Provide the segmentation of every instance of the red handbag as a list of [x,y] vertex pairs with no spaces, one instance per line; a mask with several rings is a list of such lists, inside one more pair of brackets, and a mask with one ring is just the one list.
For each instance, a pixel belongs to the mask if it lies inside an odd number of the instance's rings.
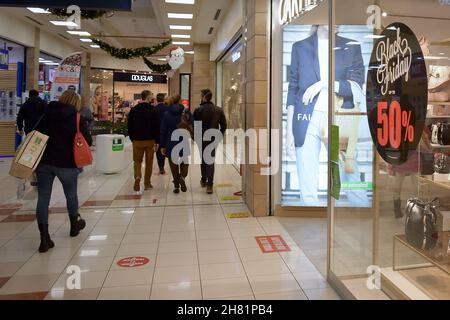
[[74,145],[73,150],[74,148],[74,157],[75,163],[78,168],[82,168],[91,165],[93,161],[92,151],[91,153],[90,147],[83,135],[80,131],[80,123],[81,117],[80,113],[77,113],[77,119],[76,117],[77,125],[77,131],[75,136]]

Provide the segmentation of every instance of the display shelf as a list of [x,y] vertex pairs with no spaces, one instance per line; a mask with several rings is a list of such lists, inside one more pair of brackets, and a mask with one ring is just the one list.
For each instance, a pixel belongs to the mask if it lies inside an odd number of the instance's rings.
[[449,149],[450,151],[450,145],[444,145],[434,144],[430,144],[431,146],[431,148],[436,149]]
[[440,102],[430,101],[429,100],[428,105],[433,105],[433,106],[437,105],[441,105],[450,106],[450,102]]
[[450,119],[450,115],[442,116],[434,115],[430,115],[432,116],[427,116],[427,119]]
[[420,176],[419,179],[420,180],[423,182],[428,183],[432,183],[432,184],[440,187],[445,188],[450,190],[450,180],[448,181],[443,181],[445,180],[439,181],[437,181],[432,178],[424,176]]

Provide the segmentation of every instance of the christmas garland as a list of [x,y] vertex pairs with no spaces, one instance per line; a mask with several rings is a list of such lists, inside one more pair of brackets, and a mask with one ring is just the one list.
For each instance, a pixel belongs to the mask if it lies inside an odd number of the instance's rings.
[[172,69],[170,65],[168,64],[156,64],[147,59],[148,58],[143,57],[143,59],[144,63],[148,66],[151,71],[157,73],[164,73],[171,70]]
[[157,45],[152,47],[130,48],[122,48],[122,49],[114,47],[105,42],[98,39],[92,39],[95,44],[99,45],[101,49],[105,51],[112,56],[118,59],[127,60],[135,58],[151,56],[160,51],[166,47],[171,43],[171,40],[167,40]]
[[[91,20],[98,19],[103,17],[106,15],[110,16],[110,12],[112,15],[112,12],[108,11],[98,11],[86,10],[82,10],[81,13],[81,17],[82,19]],[[55,8],[51,8],[49,9],[48,9],[52,14],[63,18],[72,16],[73,13],[67,13],[66,9]]]

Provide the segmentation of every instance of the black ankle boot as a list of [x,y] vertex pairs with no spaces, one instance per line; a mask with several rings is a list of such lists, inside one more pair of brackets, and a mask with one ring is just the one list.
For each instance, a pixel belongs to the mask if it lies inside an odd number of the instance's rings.
[[48,250],[54,248],[55,246],[54,242],[51,239],[48,230],[48,224],[38,224],[39,229],[40,233],[40,238],[41,242],[39,248],[39,252],[42,253],[48,252]]
[[401,199],[395,199],[394,202],[394,207],[395,217],[396,219],[400,219],[404,216],[402,208]]
[[79,215],[75,215],[77,216],[69,216],[70,220],[70,236],[72,237],[76,237],[79,235],[80,231],[84,229],[86,227],[86,223],[85,220],[81,219],[81,216]]

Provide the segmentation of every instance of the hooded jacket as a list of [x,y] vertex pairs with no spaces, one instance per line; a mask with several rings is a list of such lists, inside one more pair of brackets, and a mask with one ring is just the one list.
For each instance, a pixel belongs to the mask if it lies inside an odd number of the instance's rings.
[[[73,147],[76,131],[76,117],[77,111],[73,106],[60,103],[61,102],[51,102],[46,110],[45,115],[38,127],[39,131],[49,136],[48,144],[40,163],[62,168],[77,168],[74,159]],[[89,132],[86,119],[82,116],[80,123],[80,130],[89,145],[92,145],[92,138]]]
[[[172,135],[174,131],[178,129],[178,125],[181,121],[181,117],[183,112],[187,112],[192,123],[193,123],[192,115],[189,110],[185,110],[184,106],[180,104],[175,104],[168,107],[161,125],[161,131],[160,144],[161,148],[165,148],[167,151],[166,155],[170,158],[173,148],[181,142],[185,142],[182,137],[177,141],[172,141]],[[186,143],[184,150],[186,153],[181,152],[180,157],[186,156],[190,156],[190,143]]]
[[34,130],[36,125],[44,113],[47,106],[47,103],[39,97],[31,97],[21,106],[17,118],[17,126],[19,131],[23,131],[27,134]]
[[131,109],[128,120],[128,131],[131,141],[149,141],[153,140],[157,143],[159,143],[160,122],[158,118],[158,114],[152,105],[148,103],[141,103]]

